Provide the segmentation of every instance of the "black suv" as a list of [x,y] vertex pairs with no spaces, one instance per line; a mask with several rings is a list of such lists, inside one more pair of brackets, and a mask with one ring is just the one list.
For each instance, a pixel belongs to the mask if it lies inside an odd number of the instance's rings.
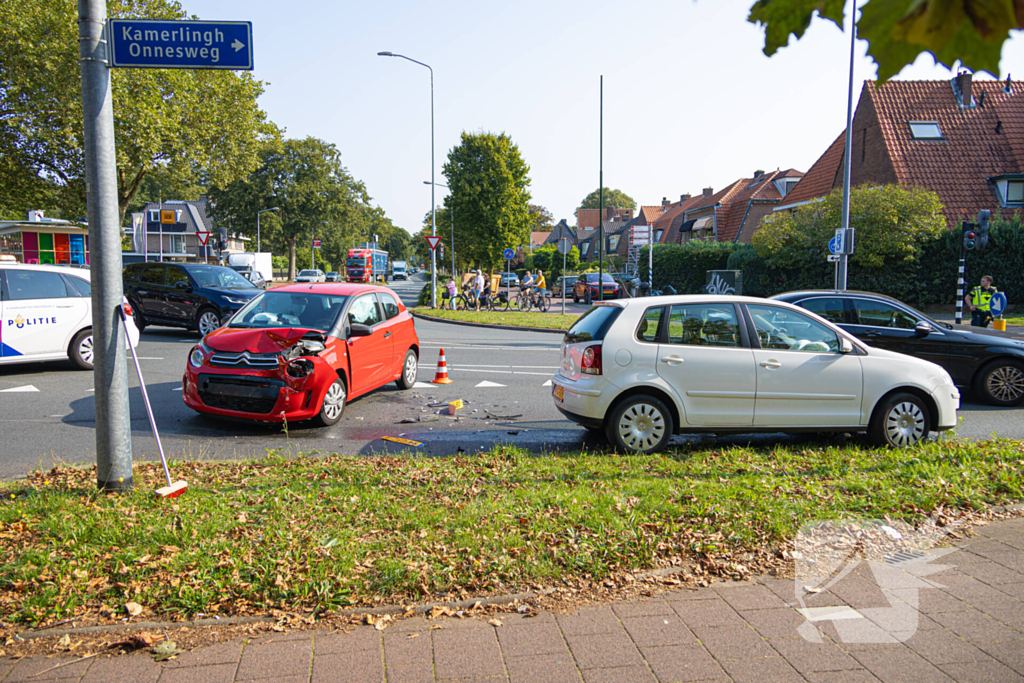
[[124,293],[132,306],[140,333],[146,325],[176,326],[196,330],[203,335],[218,328],[233,314],[262,291],[240,274],[228,267],[199,264],[180,264],[148,262],[128,265],[123,272]]

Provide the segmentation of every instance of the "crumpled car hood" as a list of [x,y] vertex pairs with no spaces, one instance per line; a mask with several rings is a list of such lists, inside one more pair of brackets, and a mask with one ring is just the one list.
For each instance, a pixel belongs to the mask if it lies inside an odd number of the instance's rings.
[[253,353],[277,353],[288,349],[301,339],[309,330],[308,328],[289,328],[255,329],[225,327],[214,331],[208,334],[204,340],[209,347],[217,351],[239,353],[246,351]]

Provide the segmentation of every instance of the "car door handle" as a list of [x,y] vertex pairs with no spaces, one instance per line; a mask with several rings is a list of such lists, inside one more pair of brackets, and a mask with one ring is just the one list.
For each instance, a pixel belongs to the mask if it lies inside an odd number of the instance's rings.
[[768,360],[759,364],[763,367],[772,369],[781,367],[782,365],[781,363],[775,360]]
[[387,338],[391,336],[391,331],[387,331],[384,335],[384,338]]
[[668,356],[662,359],[661,358],[661,362],[672,365],[676,365],[684,362],[684,358],[674,355],[671,356]]

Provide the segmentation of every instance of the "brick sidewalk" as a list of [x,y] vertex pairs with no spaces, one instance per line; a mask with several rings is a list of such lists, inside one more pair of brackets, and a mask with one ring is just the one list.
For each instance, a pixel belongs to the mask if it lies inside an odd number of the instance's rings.
[[[72,680],[87,682],[225,683],[264,680],[282,683],[413,683],[443,681],[618,683],[688,681],[838,681],[1024,681],[1024,523],[1024,519],[982,526],[964,548],[938,560],[954,568],[927,577],[945,587],[921,590],[916,634],[908,638],[888,636],[884,610],[869,610],[873,618],[843,621],[847,641],[854,632],[878,643],[846,643],[832,622],[817,622],[826,636],[820,644],[803,639],[796,630],[806,620],[797,612],[793,581],[770,579],[665,594],[654,599],[586,608],[572,615],[502,616],[503,626],[495,627],[482,620],[404,620],[381,632],[363,626],[347,634],[310,631],[263,636],[249,641],[238,640],[197,650],[160,665],[145,654],[83,661],[37,676],[30,676],[66,660],[42,658],[0,662],[0,682]],[[888,607],[892,604],[863,565],[826,592],[804,597],[808,606]]]

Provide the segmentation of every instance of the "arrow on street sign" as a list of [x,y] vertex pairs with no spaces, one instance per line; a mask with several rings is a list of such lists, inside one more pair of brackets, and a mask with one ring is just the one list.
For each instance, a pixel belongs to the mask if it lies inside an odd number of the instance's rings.
[[240,50],[245,47],[245,44],[244,44],[236,38],[232,44],[231,46],[233,47],[236,52]]
[[209,231],[197,231],[196,235],[199,241],[200,245],[206,246],[209,238],[211,234]]
[[840,261],[840,255],[838,254],[831,254],[827,255],[827,261],[830,262],[836,262]]
[[427,236],[426,239],[427,240],[431,250],[435,250],[440,242],[442,237],[436,236]]

